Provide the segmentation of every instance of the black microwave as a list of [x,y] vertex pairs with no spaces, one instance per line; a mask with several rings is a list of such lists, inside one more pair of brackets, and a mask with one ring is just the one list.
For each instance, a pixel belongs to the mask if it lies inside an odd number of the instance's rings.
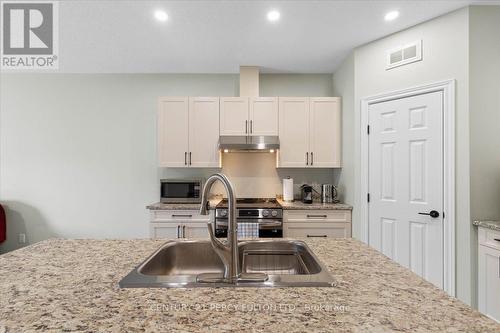
[[166,203],[201,203],[201,192],[203,188],[203,183],[202,179],[161,179],[161,202]]

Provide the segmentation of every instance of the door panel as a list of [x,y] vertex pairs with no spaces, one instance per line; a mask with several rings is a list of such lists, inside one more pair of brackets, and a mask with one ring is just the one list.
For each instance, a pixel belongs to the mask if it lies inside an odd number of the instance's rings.
[[188,150],[188,110],[189,106],[187,97],[167,97],[159,99],[158,130],[158,139],[159,161],[160,166],[165,167],[187,167],[186,158]]
[[[435,284],[439,287],[443,287],[443,143],[443,101],[441,92],[434,92],[370,105],[369,110],[370,133],[369,138],[369,244],[389,257]],[[438,211],[440,216],[436,218],[418,213],[428,213],[432,210]]]
[[328,97],[321,98],[317,97],[315,98],[310,98],[310,152],[311,154],[310,167],[341,167],[341,117],[340,98]]
[[280,139],[279,162],[279,167],[307,167],[306,153],[309,157],[309,99],[296,97],[279,97],[279,133]]
[[248,102],[249,101],[247,97],[224,97],[220,99],[220,135],[247,135],[249,127],[248,119],[249,115]]
[[250,122],[249,129],[250,135],[255,136],[263,135],[268,136],[278,136],[278,98],[274,97],[254,97],[250,98],[249,113],[249,118]]
[[219,130],[219,98],[215,97],[194,97],[189,99],[190,104],[189,111],[189,151],[190,155],[188,164],[193,167],[219,167],[219,152],[218,148]]

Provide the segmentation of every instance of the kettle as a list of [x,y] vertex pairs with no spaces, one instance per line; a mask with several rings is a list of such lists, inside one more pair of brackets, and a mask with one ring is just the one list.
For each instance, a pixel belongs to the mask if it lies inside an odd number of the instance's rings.
[[321,202],[324,203],[334,203],[337,196],[337,190],[335,186],[331,184],[322,184],[321,187]]
[[301,198],[302,202],[308,204],[312,204],[313,200],[313,187],[307,184],[305,184],[301,186]]

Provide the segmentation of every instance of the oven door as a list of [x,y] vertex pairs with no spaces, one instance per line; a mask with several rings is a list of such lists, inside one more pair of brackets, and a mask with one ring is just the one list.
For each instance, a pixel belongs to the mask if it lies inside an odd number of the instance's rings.
[[[252,228],[258,228],[258,234],[259,238],[283,238],[283,225],[282,220],[278,219],[262,219],[242,218],[238,218],[237,223],[242,223],[241,228],[239,225],[238,229],[243,228],[248,229],[243,232],[243,234],[254,234]],[[215,232],[216,237],[227,237],[227,227],[228,223],[227,219],[216,219]]]

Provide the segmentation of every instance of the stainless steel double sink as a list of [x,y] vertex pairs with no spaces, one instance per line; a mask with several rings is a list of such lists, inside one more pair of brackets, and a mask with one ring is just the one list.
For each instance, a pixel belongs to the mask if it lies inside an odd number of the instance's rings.
[[196,278],[201,274],[218,274],[222,276],[224,269],[223,263],[213,249],[210,240],[178,240],[167,242],[142,263],[121,280],[119,284],[120,288],[181,288],[204,287],[329,287],[334,286],[335,280],[324,266],[304,242],[292,240],[260,240],[239,242],[238,247],[240,270],[242,274],[249,273],[265,273],[269,278],[265,281],[239,281],[234,284],[219,282],[201,282]]

